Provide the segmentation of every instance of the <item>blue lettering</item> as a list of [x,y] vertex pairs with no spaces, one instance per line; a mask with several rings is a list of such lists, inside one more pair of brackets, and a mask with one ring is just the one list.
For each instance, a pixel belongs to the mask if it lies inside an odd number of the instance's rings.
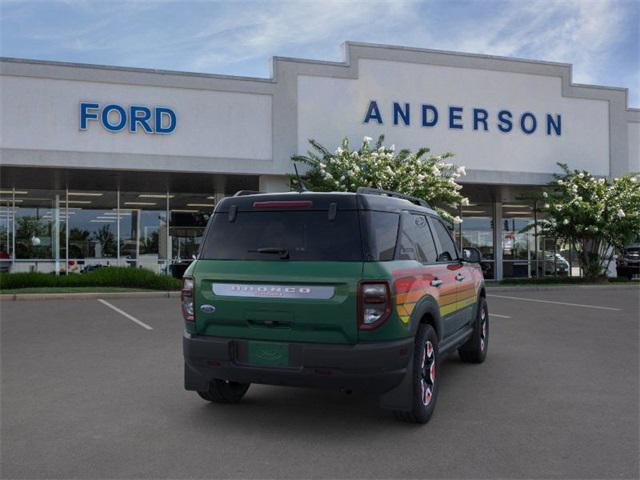
[[484,131],[488,131],[487,117],[488,119],[488,113],[485,109],[475,108],[473,110],[473,129],[478,131],[478,124],[482,122]]
[[99,104],[95,103],[80,103],[80,130],[87,130],[87,120],[96,120],[98,117],[97,113],[91,112],[89,110],[99,110]]
[[498,122],[499,120],[498,129],[502,132],[507,133],[511,131],[513,127],[512,120],[512,113],[507,110],[501,110],[498,114]]
[[556,114],[556,119],[555,123],[554,120],[551,114],[547,114],[546,119],[547,117],[547,135],[551,135],[551,129],[553,128],[554,131],[557,136],[561,136],[561,116],[560,114]]
[[[155,129],[156,133],[161,134],[167,134],[171,133],[175,130],[176,126],[176,117],[175,113],[171,109],[163,107],[156,107],[155,112]],[[163,120],[164,117],[168,117],[168,122],[165,126]]]
[[[122,130],[125,126],[127,122],[127,116],[125,110],[119,105],[112,104],[108,105],[103,109],[101,117],[102,125],[108,130],[114,132]],[[117,112],[119,117],[119,122],[115,124],[111,124],[109,120],[109,113],[112,111]]]
[[132,133],[136,133],[138,124],[140,124],[146,133],[153,133],[153,129],[151,127],[148,123],[152,116],[151,111],[149,108],[142,106],[136,106],[132,105],[130,108],[130,122],[129,131]]
[[[427,127],[432,127],[436,125],[438,121],[438,111],[436,107],[432,105],[424,104],[422,106],[422,126]],[[429,112],[431,112],[431,120],[429,120]]]
[[451,106],[449,108],[449,129],[463,129],[462,123],[455,123],[455,121],[462,120],[463,107]]
[[379,124],[383,124],[383,120],[378,107],[377,102],[372,100],[369,105],[364,121],[364,123],[368,123],[372,119],[376,119]]
[[398,125],[399,121],[398,117],[401,117],[405,125],[410,125],[410,107],[409,103],[405,103],[404,111],[399,104],[394,101],[393,108],[394,125]]
[[[536,118],[533,113],[526,112],[521,115],[520,121],[520,125],[523,132],[527,134],[531,134],[536,131],[537,126],[537,122]],[[531,127],[527,128],[527,121],[526,123],[527,118],[531,118],[530,126]]]

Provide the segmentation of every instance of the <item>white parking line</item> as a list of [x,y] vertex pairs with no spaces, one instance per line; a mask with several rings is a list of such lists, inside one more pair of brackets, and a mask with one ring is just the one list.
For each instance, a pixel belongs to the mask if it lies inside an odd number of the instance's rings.
[[525,301],[541,303],[546,303],[560,305],[587,308],[604,310],[615,311],[619,311],[622,309],[618,308],[601,306],[580,304],[571,303],[555,301],[547,300],[534,299],[519,297],[507,296],[491,294],[489,296],[491,297],[507,299]]
[[127,318],[135,323],[148,330],[152,330],[153,328],[145,323],[137,319],[126,312],[122,310],[108,302],[102,299],[98,299],[99,302],[108,307]]
[[513,317],[505,315],[504,315],[493,313],[490,312],[490,317],[495,317],[509,319]]

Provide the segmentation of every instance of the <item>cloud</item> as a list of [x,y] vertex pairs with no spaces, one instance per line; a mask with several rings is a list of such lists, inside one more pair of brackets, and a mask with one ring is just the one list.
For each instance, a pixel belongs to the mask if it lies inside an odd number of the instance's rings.
[[471,0],[418,2],[409,0],[241,1],[217,2],[122,1],[100,2],[85,0],[69,0],[54,2],[0,0],[2,20],[2,54],[8,55],[144,67],[256,76],[267,76],[269,59],[275,55],[327,60],[341,60],[340,44],[346,40],[380,43],[574,63],[574,82],[633,87],[631,99],[637,103],[640,83],[640,48],[639,43],[640,3],[636,0],[569,0],[481,1]]
[[[565,0],[561,2],[549,0],[534,0],[525,2],[504,3],[493,19],[479,25],[469,22],[460,34],[444,42],[443,48],[496,55],[521,57],[574,64],[574,81],[580,83],[592,83],[602,76],[602,70],[609,67],[611,53],[628,33],[625,23],[630,10],[637,7],[638,3],[600,0]],[[638,71],[638,57],[629,59]]]
[[191,64],[195,69],[214,68],[223,63],[265,59],[274,55],[281,55],[287,51],[326,52],[328,47],[334,51],[332,55],[337,57],[339,44],[347,39],[351,39],[369,32],[378,32],[395,26],[400,28],[405,20],[418,6],[417,2],[397,1],[392,3],[379,1],[363,2],[354,2],[335,0],[320,2],[261,2],[251,8],[246,3],[227,11],[226,16],[195,34],[201,45]]

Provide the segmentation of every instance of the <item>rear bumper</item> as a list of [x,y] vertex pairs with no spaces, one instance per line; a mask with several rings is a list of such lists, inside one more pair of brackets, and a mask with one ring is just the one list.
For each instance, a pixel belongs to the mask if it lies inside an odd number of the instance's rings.
[[183,339],[185,366],[185,389],[190,390],[206,390],[211,380],[222,379],[236,382],[294,386],[302,386],[352,390],[376,393],[383,393],[395,387],[402,381],[413,353],[414,342],[412,338],[395,341],[350,345],[299,343],[289,343],[289,367],[274,367],[254,366],[246,363],[248,348],[248,340],[195,335],[185,332]]

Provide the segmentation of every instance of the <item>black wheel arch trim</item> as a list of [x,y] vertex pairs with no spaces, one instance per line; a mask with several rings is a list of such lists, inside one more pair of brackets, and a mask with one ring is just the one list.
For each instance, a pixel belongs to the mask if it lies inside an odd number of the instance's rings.
[[[443,337],[443,324],[438,303],[435,298],[430,295],[426,295],[417,302],[410,318],[410,330],[413,337],[417,334],[418,328],[421,323],[430,323],[436,331],[439,341],[442,341]],[[423,319],[428,316],[431,317],[432,322],[423,322]]]

